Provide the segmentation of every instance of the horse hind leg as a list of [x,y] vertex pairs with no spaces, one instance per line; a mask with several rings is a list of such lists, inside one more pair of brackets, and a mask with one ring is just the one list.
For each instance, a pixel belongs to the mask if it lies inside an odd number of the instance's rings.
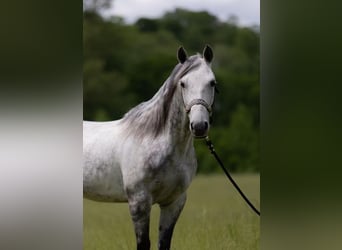
[[184,192],[183,194],[170,204],[166,206],[160,206],[161,209],[159,227],[159,240],[158,249],[161,250],[169,250],[171,245],[171,240],[174,228],[180,214],[184,206],[186,199],[186,195]]
[[152,204],[149,196],[144,194],[143,192],[133,194],[128,197],[129,208],[134,227],[136,238],[137,246],[137,250],[149,250],[150,248],[149,230],[150,218],[150,213]]

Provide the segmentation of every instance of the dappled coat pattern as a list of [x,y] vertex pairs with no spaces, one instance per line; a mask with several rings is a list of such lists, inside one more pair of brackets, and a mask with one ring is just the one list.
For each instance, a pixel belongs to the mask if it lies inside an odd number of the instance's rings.
[[211,69],[213,53],[210,47],[206,46],[203,52],[203,56],[199,55],[188,57],[182,46],[178,51],[178,63],[171,74],[153,98],[130,110],[122,119],[108,122],[84,122],[83,147],[84,160],[83,177],[83,190],[85,197],[96,201],[119,202],[128,202],[137,240],[137,249],[150,249],[149,226],[151,206],[156,203],[160,206],[161,212],[160,217],[158,250],[170,249],[172,235],[174,227],[186,201],[186,191],[196,173],[197,165],[193,143],[193,138],[202,138],[206,136],[209,130],[210,109],[214,101],[215,86],[215,77]]

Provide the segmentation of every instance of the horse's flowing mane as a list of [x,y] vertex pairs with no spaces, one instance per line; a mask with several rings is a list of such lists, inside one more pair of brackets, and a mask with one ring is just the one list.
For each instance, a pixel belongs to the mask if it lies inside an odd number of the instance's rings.
[[170,111],[170,104],[174,95],[175,91],[177,87],[177,83],[181,78],[192,70],[198,67],[201,63],[201,56],[198,54],[188,58],[183,64],[177,64],[170,75],[156,94],[149,100],[138,105],[125,114],[121,122],[125,124],[128,133],[141,138],[143,136],[149,134],[156,138],[162,131],[165,127]]

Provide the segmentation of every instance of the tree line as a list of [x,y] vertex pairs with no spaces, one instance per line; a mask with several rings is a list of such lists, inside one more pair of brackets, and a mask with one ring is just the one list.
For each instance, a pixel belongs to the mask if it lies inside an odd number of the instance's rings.
[[[221,21],[215,16],[205,11],[197,12],[177,8],[173,11],[165,13],[161,18],[141,18],[133,24],[128,24],[120,17],[115,16],[108,18],[102,17],[99,12],[92,9],[84,10],[83,46],[84,50],[83,72],[84,82],[84,119],[102,121],[119,119],[131,108],[143,101],[150,99],[163,83],[177,63],[176,52],[180,45],[185,47],[189,55],[202,51],[206,43],[210,44],[214,52],[214,59],[212,67],[218,83],[219,94],[217,94],[213,111],[213,123],[211,128],[210,135],[217,151],[229,169],[235,172],[259,171],[259,33],[257,29],[252,27],[239,27],[233,20]],[[202,141],[195,141],[200,173],[220,172],[219,168]]]

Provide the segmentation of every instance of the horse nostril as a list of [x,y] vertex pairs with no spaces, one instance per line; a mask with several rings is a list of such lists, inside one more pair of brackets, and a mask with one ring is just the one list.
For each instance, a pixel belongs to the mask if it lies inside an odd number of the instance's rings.
[[200,122],[191,122],[190,125],[191,130],[193,134],[197,137],[202,137],[206,135],[209,127],[209,123],[206,121],[202,121]]

